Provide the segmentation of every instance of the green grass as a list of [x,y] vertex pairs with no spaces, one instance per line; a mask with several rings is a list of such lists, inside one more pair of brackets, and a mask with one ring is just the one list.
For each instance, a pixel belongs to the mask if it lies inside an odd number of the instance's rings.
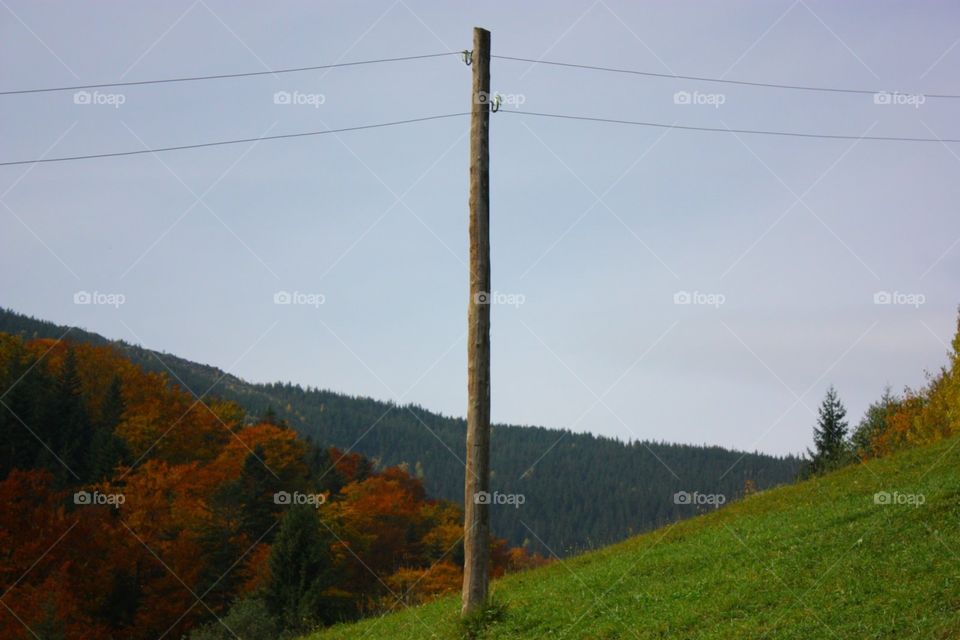
[[[841,470],[825,477],[764,492],[715,512],[638,536],[619,544],[496,581],[492,593],[507,611],[484,629],[483,639],[541,638],[777,638],[813,639],[914,638],[935,639],[960,638],[960,445],[957,438]],[[353,639],[460,638],[463,633],[458,621],[459,598],[450,597],[376,618],[336,626],[310,636],[312,640]],[[879,491],[924,495],[924,505],[876,505],[873,494]]]

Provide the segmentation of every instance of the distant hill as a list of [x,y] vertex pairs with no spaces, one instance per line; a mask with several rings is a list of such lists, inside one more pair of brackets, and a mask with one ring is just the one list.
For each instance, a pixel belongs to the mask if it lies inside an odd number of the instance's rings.
[[[539,427],[494,424],[491,437],[492,489],[502,494],[523,494],[523,504],[518,507],[503,505],[492,509],[493,531],[514,545],[528,544],[532,550],[563,555],[612,543],[693,514],[690,506],[675,504],[674,493],[681,491],[739,496],[749,479],[759,490],[793,481],[801,464],[799,458],[740,452],[718,447],[682,445],[659,442],[624,442],[610,438]],[[411,473],[421,476],[430,495],[462,504],[465,442],[465,420],[441,415],[415,405],[403,405],[286,383],[252,384],[214,367],[78,329],[57,325],[0,308],[0,331],[32,338],[63,338],[79,342],[113,345],[139,366],[168,375],[171,383],[184,385],[194,392],[235,401],[253,416],[263,415],[270,406],[296,430],[321,444],[356,451],[386,466],[406,463]]]

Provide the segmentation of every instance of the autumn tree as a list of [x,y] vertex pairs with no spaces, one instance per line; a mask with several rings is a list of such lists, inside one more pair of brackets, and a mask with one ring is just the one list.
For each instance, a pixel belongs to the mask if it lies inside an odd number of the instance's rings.
[[[307,442],[283,424],[249,424],[238,405],[214,398],[197,399],[162,375],[143,371],[114,348],[49,340],[28,341],[0,333],[0,387],[5,394],[0,412],[0,553],[0,591],[7,609],[0,610],[0,638],[25,636],[24,623],[42,636],[87,639],[181,637],[201,627],[196,638],[220,638],[224,630],[210,611],[229,620],[244,637],[277,637],[400,604],[391,591],[412,603],[457,589],[463,573],[462,509],[453,503],[429,499],[421,481],[399,466],[380,471],[367,457]],[[525,553],[493,541],[494,574],[528,565]],[[322,494],[322,505],[280,505],[273,499],[276,492]],[[72,499],[74,492],[124,497],[120,506]]]
[[889,420],[901,403],[899,398],[893,394],[889,386],[887,386],[880,399],[870,405],[851,436],[851,443],[857,456],[862,459],[873,457],[879,453],[878,440],[889,425]]

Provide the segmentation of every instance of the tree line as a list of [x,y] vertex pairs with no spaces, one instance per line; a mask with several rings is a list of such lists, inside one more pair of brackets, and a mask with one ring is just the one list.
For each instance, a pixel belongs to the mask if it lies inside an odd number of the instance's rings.
[[918,389],[906,388],[899,394],[887,386],[878,400],[871,403],[858,423],[851,428],[846,409],[835,387],[829,387],[818,411],[818,418],[813,431],[814,449],[809,450],[802,472],[804,476],[820,475],[854,463],[865,463],[874,458],[885,456],[900,450],[931,443],[952,436],[960,431],[960,314],[958,314],[957,329],[948,354],[948,363],[928,375],[927,383]]

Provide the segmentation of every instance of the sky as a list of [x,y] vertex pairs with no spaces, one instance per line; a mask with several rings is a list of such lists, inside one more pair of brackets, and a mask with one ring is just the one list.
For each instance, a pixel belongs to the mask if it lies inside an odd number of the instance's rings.
[[[948,2],[543,2],[221,2],[216,0],[88,3],[0,1],[0,91],[249,72],[458,51],[471,47],[473,26],[486,27],[496,55],[700,77],[903,93],[899,94],[812,92],[604,72],[494,59],[491,84],[504,103],[491,118],[492,410],[494,422],[539,425],[618,437],[715,444],[782,455],[810,447],[816,408],[829,384],[836,386],[854,424],[885,387],[916,387],[945,362],[960,301],[953,276],[960,265],[960,144],[796,138],[680,130],[669,125],[847,135],[958,138],[957,101],[927,94],[960,94],[960,7]],[[420,123],[309,137],[70,162],[0,166],[0,306],[216,366],[253,382],[282,380],[464,415],[466,403],[468,117],[460,116]],[[457,54],[417,60],[218,80],[0,96],[0,162],[133,150],[332,129],[465,112],[470,108],[470,71]],[[660,123],[664,128],[550,119],[522,111]]]

